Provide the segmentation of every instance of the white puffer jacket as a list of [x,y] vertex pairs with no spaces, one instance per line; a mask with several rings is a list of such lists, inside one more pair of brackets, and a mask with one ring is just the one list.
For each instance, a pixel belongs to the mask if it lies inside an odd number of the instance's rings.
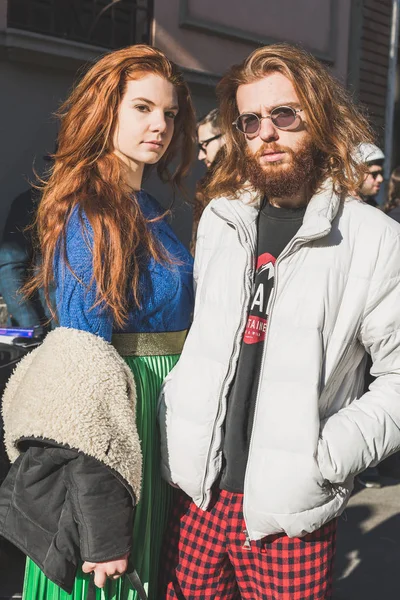
[[[350,197],[341,201],[327,181],[322,192],[313,197],[306,211],[303,225],[276,262],[275,288],[270,301],[269,318],[244,489],[244,513],[250,539],[258,539],[282,531],[293,538],[312,531],[342,512],[352,489],[354,475],[400,448],[400,226],[378,210]],[[258,211],[248,193],[240,200],[217,199],[206,209],[199,228],[195,269],[197,288],[194,320],[180,360],[165,382],[160,405],[164,477],[182,488],[203,510],[208,506],[211,488],[221,471],[223,435],[227,393],[235,371],[251,292],[256,244],[256,220]],[[368,392],[362,395],[366,350],[373,359],[372,374],[377,378]]]

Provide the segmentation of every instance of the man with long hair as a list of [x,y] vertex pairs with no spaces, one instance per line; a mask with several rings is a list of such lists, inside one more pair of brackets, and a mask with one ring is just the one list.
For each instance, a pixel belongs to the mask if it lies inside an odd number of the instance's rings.
[[[234,66],[219,84],[221,123],[226,142],[226,160],[218,165],[207,191],[213,199],[205,210],[199,227],[195,265],[196,299],[194,318],[180,361],[164,384],[160,409],[164,475],[192,499],[183,501],[170,528],[164,595],[169,599],[313,600],[331,598],[336,518],[344,509],[353,488],[354,475],[400,448],[400,227],[351,193],[360,188],[366,169],[356,160],[354,148],[371,137],[368,125],[345,92],[320,63],[308,53],[284,43],[255,50],[242,65]],[[370,353],[376,380],[367,393],[362,393],[365,358]]]

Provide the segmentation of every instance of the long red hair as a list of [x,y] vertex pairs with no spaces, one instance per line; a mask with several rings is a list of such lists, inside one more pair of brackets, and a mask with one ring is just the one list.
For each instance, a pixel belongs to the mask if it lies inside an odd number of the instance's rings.
[[[47,299],[54,276],[53,267],[56,251],[64,247],[65,260],[65,236],[69,216],[77,203],[85,213],[93,229],[93,279],[97,292],[96,304],[109,308],[116,324],[122,326],[128,315],[128,298],[131,294],[136,305],[140,305],[138,284],[143,257],[152,258],[158,261],[169,260],[164,250],[150,232],[135,196],[124,182],[122,165],[113,151],[113,137],[120,103],[128,81],[150,73],[161,76],[174,85],[178,96],[179,111],[174,123],[174,133],[169,147],[157,165],[157,171],[162,181],[180,187],[191,163],[195,137],[195,116],[188,87],[176,66],[161,51],[146,45],[135,45],[107,54],[89,69],[62,106],[57,115],[61,121],[58,146],[49,178],[43,185],[43,195],[38,209],[36,225],[42,261],[40,270],[27,289],[31,291],[43,286]],[[169,168],[173,161],[176,166],[172,173]]]

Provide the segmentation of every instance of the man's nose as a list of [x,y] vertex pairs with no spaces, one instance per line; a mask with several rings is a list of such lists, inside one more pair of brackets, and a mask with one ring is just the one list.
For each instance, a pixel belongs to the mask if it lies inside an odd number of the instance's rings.
[[263,118],[260,123],[260,127],[259,136],[265,142],[279,139],[279,135],[278,130],[274,125],[271,118]]
[[198,156],[198,160],[203,160],[203,162],[206,158],[206,152],[202,149],[204,148],[200,148],[199,151]]

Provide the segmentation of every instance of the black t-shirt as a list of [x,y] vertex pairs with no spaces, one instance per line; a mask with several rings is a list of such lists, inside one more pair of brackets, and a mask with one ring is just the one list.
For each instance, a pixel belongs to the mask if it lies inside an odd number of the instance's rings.
[[277,258],[297,232],[302,224],[305,208],[290,209],[278,208],[266,203],[260,211],[258,222],[258,231],[257,258],[252,296],[250,301],[248,318],[243,338],[235,376],[228,397],[227,415],[225,420],[224,459],[224,467],[220,487],[231,492],[243,493],[244,479],[250,442],[263,348],[267,327],[268,305],[274,283],[274,266]]

